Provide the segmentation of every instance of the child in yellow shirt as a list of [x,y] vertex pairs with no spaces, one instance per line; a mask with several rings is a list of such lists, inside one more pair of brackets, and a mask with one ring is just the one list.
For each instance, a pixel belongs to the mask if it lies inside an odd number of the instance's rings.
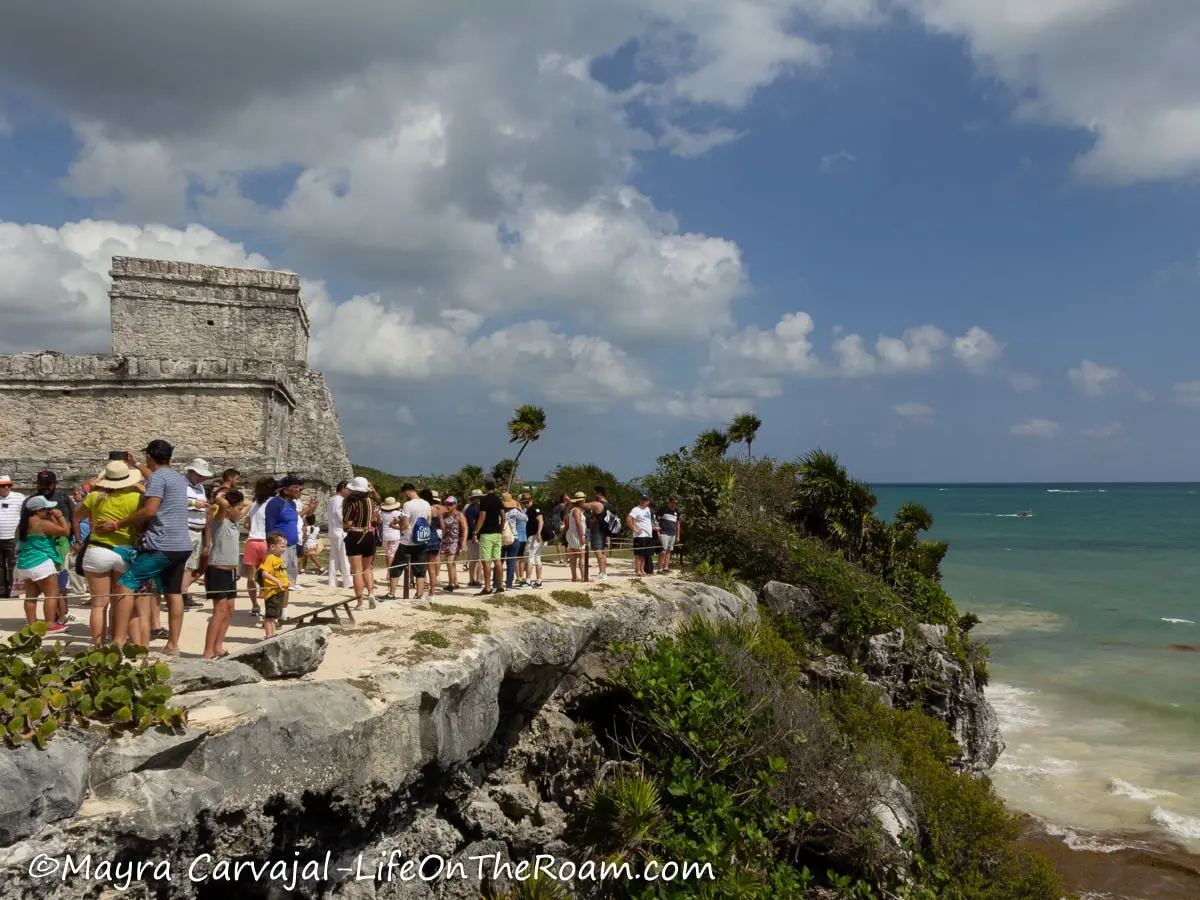
[[276,635],[276,623],[287,603],[289,583],[284,556],[287,546],[287,539],[283,534],[273,532],[267,536],[268,554],[259,568],[260,581],[263,586],[264,618],[263,627],[266,639]]

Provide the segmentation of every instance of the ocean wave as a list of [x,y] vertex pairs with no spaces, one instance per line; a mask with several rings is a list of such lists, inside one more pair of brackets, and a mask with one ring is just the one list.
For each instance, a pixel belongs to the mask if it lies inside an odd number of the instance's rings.
[[1151,812],[1150,817],[1151,821],[1175,837],[1187,840],[1200,840],[1200,818],[1188,816],[1159,807],[1155,807]]
[[1106,839],[1094,834],[1087,834],[1065,826],[1056,825],[1049,822],[1043,822],[1043,827],[1047,834],[1061,839],[1066,846],[1075,851],[1109,854],[1125,850],[1138,849],[1138,843]]
[[1162,617],[1162,621],[1171,624],[1178,624],[1195,625],[1195,621],[1179,618]]
[[1170,791],[1142,788],[1138,787],[1118,778],[1112,778],[1109,783],[1108,791],[1111,795],[1124,797],[1134,800],[1146,801],[1162,797],[1173,797],[1178,795]]
[[1047,489],[1046,493],[1069,493],[1073,494],[1078,493],[1082,493],[1085,491],[1070,489]]
[[1027,727],[1041,724],[1042,716],[1037,706],[1027,699],[1035,695],[1034,691],[1000,683],[991,683],[985,689],[985,696],[995,710],[1000,721],[1002,729],[1012,727]]

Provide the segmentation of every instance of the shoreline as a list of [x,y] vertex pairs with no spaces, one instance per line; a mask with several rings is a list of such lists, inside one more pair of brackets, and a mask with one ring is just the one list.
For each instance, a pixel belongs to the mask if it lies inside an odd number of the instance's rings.
[[1064,886],[1082,900],[1193,900],[1200,895],[1200,855],[1167,841],[1147,841],[1145,836],[1131,832],[1090,833],[1053,825],[1015,809],[1027,822],[1027,831],[1018,843],[1044,852],[1063,878]]

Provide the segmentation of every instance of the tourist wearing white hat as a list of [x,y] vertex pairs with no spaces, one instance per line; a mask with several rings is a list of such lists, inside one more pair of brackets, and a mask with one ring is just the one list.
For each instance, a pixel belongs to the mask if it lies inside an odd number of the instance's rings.
[[344,541],[349,562],[357,608],[361,609],[365,601],[369,602],[371,608],[376,608],[374,573],[375,558],[377,549],[375,528],[379,523],[378,495],[364,477],[358,476],[348,483],[349,494],[343,504],[342,516],[345,533]]
[[15,581],[14,576],[17,554],[17,542],[16,535],[20,520],[22,507],[25,501],[25,495],[14,490],[11,476],[0,474],[0,599],[14,596]]
[[99,522],[117,522],[132,516],[141,505],[143,476],[139,470],[120,460],[110,460],[93,484],[92,489],[75,508],[73,520],[77,529],[87,519],[91,529],[82,561],[82,567],[91,598],[90,632],[92,645],[99,646],[105,640],[105,610],[111,610],[112,638],[119,645],[128,639],[142,647],[149,644],[151,598],[143,594],[136,618],[138,622],[133,623],[135,604],[133,592],[119,583],[120,576],[126,572],[136,552],[134,530],[128,526],[114,531],[97,531]]
[[57,622],[59,603],[58,575],[65,565],[59,544],[60,540],[70,534],[71,527],[64,517],[56,502],[39,494],[32,497],[25,503],[17,531],[20,547],[15,575],[26,582],[26,597],[24,605],[27,622],[31,624],[37,621],[37,599],[40,594],[44,599],[44,617],[48,633],[62,631],[67,627]]
[[[385,557],[389,561],[393,559],[400,545],[402,535],[399,524],[403,504],[394,497],[389,496],[379,505],[380,531],[384,547]],[[389,586],[389,591],[381,599],[389,600],[397,599],[393,589]]]
[[204,558],[207,546],[209,509],[208,496],[203,483],[205,479],[213,477],[213,472],[204,458],[194,458],[186,468],[187,483],[188,529],[192,544],[192,552],[187,561],[183,583],[184,605],[188,608],[200,608],[202,604],[191,599],[188,593],[190,586],[199,578],[204,566]]

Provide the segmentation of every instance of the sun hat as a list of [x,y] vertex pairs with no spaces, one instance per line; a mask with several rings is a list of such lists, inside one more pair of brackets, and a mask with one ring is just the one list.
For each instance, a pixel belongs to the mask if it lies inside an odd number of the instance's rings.
[[400,508],[402,504],[393,497],[389,496],[383,502],[380,506],[381,510],[389,511]]
[[142,481],[142,475],[139,470],[130,468],[124,461],[112,460],[105,465],[104,469],[92,484],[92,487],[113,490],[132,486]]
[[447,505],[456,505],[458,501],[455,496],[452,495],[445,498],[444,503]]
[[511,493],[506,491],[502,493],[501,499],[503,507],[507,509],[512,509],[517,507],[518,505],[517,501],[512,497]]
[[208,478],[213,477],[213,473],[205,459],[201,458],[195,458],[188,466],[186,471],[195,473],[204,478]]
[[347,487],[351,492],[360,493],[370,493],[371,489],[370,485],[365,477],[361,476],[356,476],[348,482]]
[[587,498],[585,492],[577,491],[571,499],[571,503],[580,503],[585,502]]
[[26,508],[31,513],[54,508],[58,505],[56,501],[47,498],[41,495],[36,495],[27,501]]
[[479,489],[475,489],[468,495],[470,500],[477,497],[483,497],[485,494],[484,489],[480,488]]
[[8,475],[0,475],[0,486],[11,486],[13,483],[11,477]]
[[441,499],[439,492],[436,489],[431,491],[432,496],[435,501],[440,501]]
[[519,499],[523,502],[532,500],[533,498],[531,493],[527,491],[522,492]]

